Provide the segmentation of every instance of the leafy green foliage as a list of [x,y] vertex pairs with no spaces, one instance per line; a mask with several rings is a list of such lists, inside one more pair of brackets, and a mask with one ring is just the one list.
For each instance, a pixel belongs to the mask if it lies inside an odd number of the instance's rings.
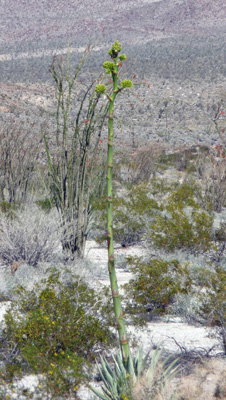
[[84,367],[88,368],[95,358],[96,353],[113,342],[113,336],[108,329],[109,320],[105,310],[102,296],[96,294],[80,277],[69,275],[66,285],[61,282],[59,273],[55,271],[50,274],[49,278],[40,285],[39,289],[30,292],[19,286],[17,292],[17,297],[13,302],[10,310],[6,314],[5,319],[6,323],[5,338],[2,338],[2,346],[5,347],[5,353],[16,346],[17,352],[11,352],[9,357],[10,361],[6,367],[6,377],[10,378],[15,374],[20,374],[26,371],[44,374],[47,386],[52,393],[60,395],[73,393],[86,376]]
[[[149,184],[145,182],[135,185],[129,190],[125,191],[123,197],[116,195],[113,197],[114,205],[114,235],[117,242],[127,245],[146,239],[151,239],[153,245],[158,248],[163,248],[167,251],[174,251],[175,249],[198,250],[207,251],[212,245],[212,235],[213,215],[202,209],[200,207],[195,197],[193,187],[186,182],[181,185],[171,186],[154,180]],[[103,197],[94,206],[96,213],[96,226],[100,233],[97,240],[100,242],[107,238],[105,233],[100,231],[103,225],[106,217],[102,212],[105,206]]]
[[128,303],[126,311],[134,316],[135,321],[144,322],[147,318],[147,314],[151,319],[153,315],[165,313],[169,304],[173,302],[174,298],[177,293],[187,293],[191,284],[189,273],[185,265],[181,265],[177,260],[165,261],[161,259],[152,259],[147,262],[142,260],[141,258],[132,258],[132,257],[127,259],[131,267],[131,271],[135,274],[135,278],[130,280],[131,281],[123,286],[126,292],[126,297],[130,299],[130,303]]
[[183,184],[170,194],[164,202],[166,204],[164,212],[158,214],[150,226],[150,235],[154,245],[157,247],[170,251],[177,249],[184,249],[207,250],[211,247],[213,216],[200,208],[195,199],[192,189],[187,184]]
[[[130,191],[126,192],[124,197],[119,196],[117,195],[113,196],[114,210],[114,237],[115,241],[124,245],[135,243],[141,240],[145,233],[147,228],[147,223],[157,210],[161,209],[157,202],[149,196],[149,189],[147,184],[144,183],[139,185],[134,185]],[[95,238],[99,243],[106,239],[106,233],[100,230],[105,226],[106,216],[103,212],[106,206],[106,201],[104,195],[102,198],[97,200],[94,206],[96,213],[96,227],[100,233]]]

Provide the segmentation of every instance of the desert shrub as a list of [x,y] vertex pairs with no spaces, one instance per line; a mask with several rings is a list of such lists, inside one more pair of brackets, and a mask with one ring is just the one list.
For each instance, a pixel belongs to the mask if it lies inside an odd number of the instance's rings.
[[[143,240],[150,240],[155,247],[162,248],[167,251],[172,251],[176,249],[186,249],[194,251],[200,250],[204,251],[208,250],[212,245],[212,237],[213,215],[202,209],[199,205],[195,196],[194,189],[190,183],[186,181],[181,184],[176,184],[169,186],[163,182],[157,182],[155,178],[148,184],[144,182],[138,185],[134,185],[130,190],[126,190],[122,189],[113,199],[114,203],[114,234],[115,240],[123,245],[128,245],[139,242]],[[105,208],[105,199],[104,197],[96,202],[95,206],[95,237],[100,242],[106,239],[106,234],[104,230],[106,216],[104,212]]]
[[170,251],[177,249],[201,250],[205,251],[210,249],[212,240],[212,234],[213,216],[202,209],[200,209],[198,204],[194,197],[193,189],[185,183],[168,195],[164,202],[164,211],[158,214],[150,225],[150,236],[154,245],[155,246]]
[[194,164],[198,177],[202,179],[199,185],[193,182],[193,185],[195,189],[195,194],[199,203],[201,207],[208,211],[212,211],[221,212],[223,207],[225,207],[226,203],[226,165],[225,150],[225,146],[220,145],[210,150],[206,153],[200,153],[199,156]]
[[130,187],[133,185],[137,185],[144,181],[148,182],[151,177],[155,176],[157,163],[160,156],[163,151],[163,147],[158,144],[152,143],[153,144],[148,144],[145,148],[143,147],[137,149],[133,149],[131,153],[122,155],[124,156],[118,158],[117,165],[117,169],[115,173],[116,178],[121,180],[126,183]]
[[172,152],[162,151],[162,152],[159,157],[158,162],[158,166],[157,164],[158,169],[166,169],[170,167],[174,167],[178,171],[185,171],[190,172],[194,170],[193,164],[197,157],[197,149],[196,145],[191,147],[187,147],[174,149],[174,151]]
[[40,211],[36,206],[29,204],[22,210],[16,210],[11,218],[5,213],[0,213],[0,259],[3,264],[10,265],[12,266],[13,262],[19,262],[23,261],[35,267],[39,261],[51,261],[56,259],[58,248],[60,243],[58,237],[58,225],[56,217],[53,210],[51,215]]
[[198,299],[200,304],[199,315],[207,325],[214,326],[216,327],[216,331],[221,341],[223,346],[224,352],[226,355],[226,295],[225,291],[226,281],[226,271],[224,267],[218,265],[216,266],[213,265],[210,267],[200,271],[199,281],[201,282],[202,288],[198,293]]
[[1,166],[0,171],[0,200],[12,203],[21,203],[25,201],[31,188],[32,178],[34,173],[36,160],[39,158],[40,142],[41,141],[31,136],[30,132],[19,126],[13,124],[9,126],[3,126],[0,132],[0,162]]
[[[154,215],[155,211],[161,209],[157,202],[150,195],[150,190],[147,183],[143,183],[138,185],[134,185],[129,191],[124,191],[123,194],[118,195],[116,194],[113,198],[114,208],[113,212],[114,218],[114,240],[123,245],[130,245],[138,242],[142,240],[147,229],[148,223]],[[106,213],[104,213],[106,206],[106,197],[103,196],[102,198],[97,200],[94,206],[95,208],[95,240],[101,242],[106,239],[106,234],[105,230],[106,222]]]
[[187,293],[191,284],[189,272],[185,265],[180,264],[177,260],[166,261],[156,258],[146,261],[139,258],[129,258],[128,261],[131,265],[131,271],[135,274],[135,278],[129,281],[124,287],[126,294],[126,298],[130,300],[127,304],[127,312],[135,315],[135,319],[142,322],[148,318],[152,318],[155,314],[161,314],[166,312],[168,307],[174,300],[177,293]]
[[103,310],[104,300],[101,294],[97,294],[80,277],[67,273],[62,280],[59,272],[53,270],[49,277],[33,290],[29,291],[22,287],[18,287],[15,298],[10,309],[5,316],[6,327],[1,339],[1,360],[5,362],[2,373],[6,381],[12,380],[14,376],[20,376],[24,373],[30,372],[43,374],[43,389],[55,396],[75,394],[81,382],[87,378],[90,365],[94,360],[96,355],[107,346],[114,342],[114,335],[110,332],[108,315]]
[[12,202],[2,201],[0,204],[0,211],[8,217],[13,218],[15,217],[15,212],[19,207],[18,205]]

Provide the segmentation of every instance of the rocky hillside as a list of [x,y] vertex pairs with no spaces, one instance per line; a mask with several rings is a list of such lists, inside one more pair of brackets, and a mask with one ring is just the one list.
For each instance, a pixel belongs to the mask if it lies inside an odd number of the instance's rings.
[[117,0],[113,3],[109,0],[81,0],[39,0],[9,0],[1,2],[0,9],[0,120],[8,124],[11,120],[39,126],[47,118],[51,121],[50,116],[54,116],[54,87],[48,70],[54,54],[66,55],[69,40],[71,51],[70,60],[72,67],[76,66],[84,49],[90,41],[94,43],[97,39],[97,46],[85,67],[82,77],[89,79],[91,70],[94,74],[99,73],[106,58],[108,49],[113,40],[119,39],[128,58],[128,71],[126,76],[131,79],[135,74],[137,81],[146,80],[150,87],[144,85],[137,88],[135,93],[141,97],[137,99],[132,98],[117,102],[116,109],[124,125],[124,137],[135,145],[149,141],[161,141],[173,144],[204,142],[214,146],[218,139],[215,130],[213,119],[219,104],[225,103],[226,65],[225,61],[226,31],[226,4],[224,0]]
[[20,0],[10,0],[1,2],[0,9],[0,42],[2,54],[8,47],[16,45],[18,49],[28,42],[42,42],[47,48],[51,41],[66,43],[68,39],[79,42],[85,42],[96,37],[100,37],[104,29],[105,40],[111,39],[117,35],[121,40],[136,44],[145,39],[150,40],[154,38],[164,37],[185,32],[191,32],[195,34],[208,33],[212,35],[226,32],[226,5],[224,0],[158,0],[141,0],[137,1],[131,0],[115,0],[113,5],[110,0],[99,1],[95,0],[69,0],[65,2],[61,0]]

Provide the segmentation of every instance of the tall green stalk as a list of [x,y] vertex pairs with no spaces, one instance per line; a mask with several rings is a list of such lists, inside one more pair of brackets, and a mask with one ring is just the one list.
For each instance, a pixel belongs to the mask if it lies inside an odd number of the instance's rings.
[[107,228],[108,250],[108,266],[115,314],[116,318],[116,325],[118,330],[121,349],[124,362],[126,365],[129,354],[129,348],[121,304],[114,261],[113,227],[112,208],[112,200],[113,196],[112,181],[113,151],[113,131],[114,109],[114,102],[116,97],[119,92],[126,88],[131,88],[133,85],[131,81],[127,80],[121,81],[118,86],[118,69],[121,64],[126,58],[125,54],[119,55],[122,47],[118,40],[112,46],[112,47],[109,51],[112,61],[108,61],[104,62],[103,67],[106,71],[106,72],[112,76],[113,86],[112,91],[110,94],[106,92],[106,87],[103,83],[96,86],[96,92],[99,94],[104,93],[107,97],[109,101],[109,110],[108,133],[108,158],[107,162],[108,166],[107,179]]

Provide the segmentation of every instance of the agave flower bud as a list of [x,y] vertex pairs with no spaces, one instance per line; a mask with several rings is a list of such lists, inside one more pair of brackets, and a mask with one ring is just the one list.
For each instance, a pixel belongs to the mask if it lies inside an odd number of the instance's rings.
[[122,81],[121,81],[120,85],[124,88],[132,88],[133,84],[131,80],[124,80]]
[[114,62],[108,61],[107,61],[103,63],[103,68],[107,70],[112,71],[114,70],[114,66],[115,66]]
[[113,58],[115,58],[119,55],[118,54],[121,50],[121,45],[119,41],[115,41],[117,42],[113,43],[112,47],[109,51],[109,53],[108,51],[109,55]]
[[128,59],[127,58],[125,54],[121,54],[119,57],[120,61],[124,61]]
[[106,88],[107,87],[103,84],[99,84],[95,87],[95,91],[97,94],[101,94],[105,92]]

